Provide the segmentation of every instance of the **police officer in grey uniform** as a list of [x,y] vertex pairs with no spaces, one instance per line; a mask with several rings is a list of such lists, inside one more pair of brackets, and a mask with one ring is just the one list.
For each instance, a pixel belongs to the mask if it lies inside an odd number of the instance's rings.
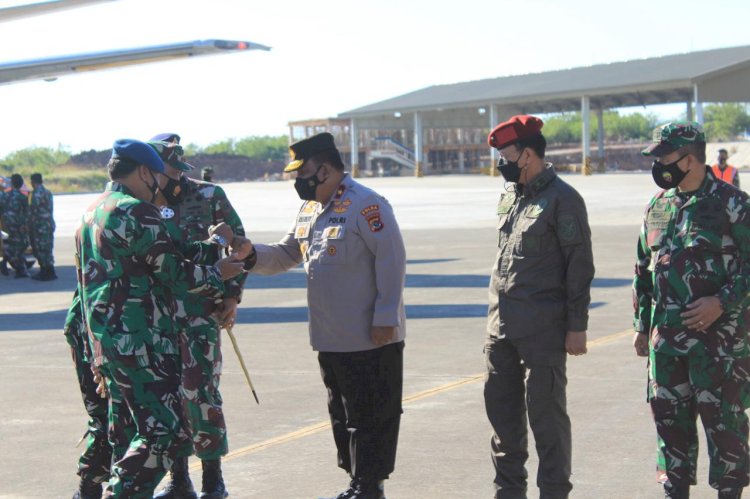
[[567,498],[571,488],[571,429],[566,407],[566,354],[585,355],[590,287],[594,274],[590,232],[584,201],[573,188],[557,176],[552,165],[544,161],[546,142],[541,132],[543,122],[536,117],[524,115],[514,117],[496,127],[488,137],[489,145],[500,151],[499,169],[511,187],[502,196],[498,205],[499,225],[498,256],[491,275],[487,335],[485,347],[487,370],[484,392],[486,411],[494,431],[491,444],[495,472],[495,498],[527,498],[527,417],[535,438],[539,461],[537,480],[541,499]]
[[385,198],[354,180],[347,174],[331,134],[321,133],[290,145],[292,160],[284,171],[297,173],[295,188],[304,202],[295,221],[283,239],[275,244],[255,245],[246,265],[253,273],[274,274],[289,270],[304,262],[307,278],[310,342],[318,356],[322,377],[328,392],[328,407],[338,454],[338,463],[352,478],[349,489],[336,498],[384,499],[383,482],[394,469],[401,412],[405,318],[403,291],[405,279],[405,250],[403,240],[391,207]]

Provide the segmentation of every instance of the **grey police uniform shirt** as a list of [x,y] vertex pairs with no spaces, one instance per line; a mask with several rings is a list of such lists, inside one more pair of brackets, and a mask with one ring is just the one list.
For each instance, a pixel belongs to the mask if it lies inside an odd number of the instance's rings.
[[280,242],[268,245],[256,244],[257,260],[251,272],[268,275],[286,271],[303,262],[307,277],[307,290],[310,340],[313,350],[327,352],[350,352],[370,350],[379,347],[371,341],[371,326],[397,326],[395,342],[404,340],[406,331],[403,295],[406,256],[403,240],[391,206],[385,198],[346,175],[332,198],[325,206],[311,200],[303,204],[292,227]]
[[590,287],[594,274],[591,235],[584,201],[578,192],[556,175],[554,168],[548,164],[547,168],[519,193],[512,191],[504,193],[499,202],[497,212],[499,217],[497,262],[492,271],[489,292],[489,306],[487,332],[490,337],[515,339],[543,335],[559,346],[564,345],[565,331],[583,331],[587,329]]

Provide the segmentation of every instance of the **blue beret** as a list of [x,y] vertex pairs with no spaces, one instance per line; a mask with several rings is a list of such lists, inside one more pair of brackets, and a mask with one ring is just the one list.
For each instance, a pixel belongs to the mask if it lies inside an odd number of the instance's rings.
[[150,139],[149,138],[149,142],[175,142],[179,145],[181,139],[179,135],[175,133],[162,133],[154,136]]
[[153,148],[147,144],[133,139],[119,139],[113,143],[112,158],[118,158],[128,160],[145,166],[157,173],[164,173],[164,167],[163,162],[159,156]]

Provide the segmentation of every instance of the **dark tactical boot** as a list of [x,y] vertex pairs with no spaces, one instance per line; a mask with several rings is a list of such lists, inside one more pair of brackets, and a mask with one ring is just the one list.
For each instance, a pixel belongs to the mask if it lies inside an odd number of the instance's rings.
[[730,489],[728,490],[722,490],[718,492],[718,499],[740,499],[742,494],[742,489]]
[[0,273],[5,276],[9,275],[8,263],[6,259],[2,259],[2,261],[0,261]]
[[29,275],[26,270],[27,269],[16,269],[15,275],[14,278],[27,278],[30,276]]
[[689,499],[689,485],[683,485],[683,484],[676,486],[672,485],[668,480],[664,485],[665,499]]
[[202,460],[202,466],[203,472],[200,499],[223,499],[229,496],[223,480],[221,469],[221,462],[219,458],[214,460]]
[[102,495],[102,484],[98,483],[82,478],[81,478],[78,490],[73,494],[73,499],[101,499]]
[[170,472],[170,479],[165,488],[157,494],[153,496],[156,499],[198,499],[189,476],[188,469],[188,457],[175,459]]
[[48,281],[53,280],[58,278],[54,270],[54,267],[41,267],[39,272],[31,277],[32,279],[40,281]]
[[385,499],[384,490],[384,480],[374,481],[365,481],[355,478],[350,483],[350,488],[338,495],[333,499]]

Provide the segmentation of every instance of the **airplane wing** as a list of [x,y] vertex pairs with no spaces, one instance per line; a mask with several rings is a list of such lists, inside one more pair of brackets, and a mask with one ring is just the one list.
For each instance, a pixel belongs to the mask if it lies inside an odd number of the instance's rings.
[[52,12],[73,8],[86,6],[92,4],[114,1],[116,0],[57,0],[53,1],[47,1],[2,8],[0,8],[0,22],[11,21],[27,17],[32,17]]
[[33,60],[0,63],[0,85],[24,81],[44,79],[48,81],[52,81],[63,75],[120,67],[151,62],[159,62],[180,58],[252,50],[271,50],[267,46],[245,41],[211,40],[196,41],[157,46],[97,52],[75,55],[53,57]]

